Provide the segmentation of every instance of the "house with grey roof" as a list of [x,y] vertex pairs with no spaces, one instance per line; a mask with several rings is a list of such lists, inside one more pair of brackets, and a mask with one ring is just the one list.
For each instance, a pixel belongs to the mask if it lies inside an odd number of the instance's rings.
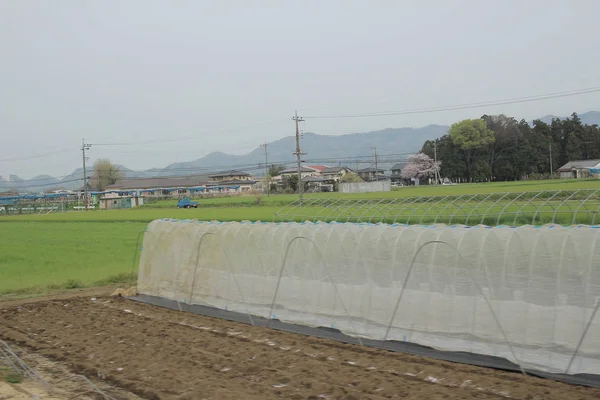
[[[303,166],[302,168],[301,166],[301,175],[302,179],[303,179],[308,176],[316,176],[320,174],[318,170],[310,167]],[[296,168],[291,168],[281,171],[280,176],[283,178],[288,178],[293,175],[296,176],[298,175],[298,169]]]
[[395,164],[394,164],[391,169],[391,181],[394,182],[403,182],[407,180],[403,179],[401,173],[402,173],[402,169],[406,166],[407,162],[399,162]]
[[321,171],[321,175],[325,180],[333,182],[339,182],[341,178],[349,172],[354,172],[350,168],[346,167],[327,167]]
[[561,179],[566,179],[575,178],[573,179],[588,178],[593,174],[597,174],[598,169],[600,169],[600,159],[594,159],[592,160],[580,160],[570,161],[566,164],[559,168],[557,171],[559,174]]
[[231,181],[251,180],[250,174],[241,171],[232,170],[228,171],[224,171],[210,175],[209,176],[210,180],[214,182]]
[[380,180],[385,179],[384,176],[385,171],[381,168],[377,168],[369,167],[370,168],[366,168],[358,170],[357,173],[363,180],[368,182],[371,181],[376,181]]

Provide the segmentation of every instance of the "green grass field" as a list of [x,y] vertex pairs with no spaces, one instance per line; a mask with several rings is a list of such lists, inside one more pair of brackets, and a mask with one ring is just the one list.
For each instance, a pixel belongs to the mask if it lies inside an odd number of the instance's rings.
[[[426,186],[394,188],[391,192],[384,192],[353,194],[329,193],[306,194],[305,197],[309,199],[334,198],[370,199],[398,198],[444,196],[453,196],[465,194],[485,194],[494,193],[557,190],[600,189],[600,180],[594,179],[584,180],[555,180],[533,181],[502,182],[435,186]],[[255,207],[259,205],[269,207],[282,207],[297,200],[298,195],[273,195],[269,197],[262,195],[258,201],[256,196],[245,196],[214,198],[197,199],[200,208],[233,207]],[[175,208],[178,200],[168,200],[145,205],[141,208]]]
[[43,293],[49,290],[64,288],[74,288],[92,285],[100,285],[122,281],[129,276],[138,233],[146,228],[146,223],[75,223],[63,222],[50,224],[38,222],[19,222],[10,224],[0,223],[0,294],[23,291],[29,293]]
[[[345,195],[334,193],[307,195],[307,206],[295,209],[289,205],[298,197],[293,195],[262,196],[258,205],[256,197],[237,197],[199,200],[203,206],[197,209],[178,210],[173,201],[130,210],[85,211],[37,215],[0,216],[0,295],[13,294],[41,294],[52,290],[128,282],[137,236],[151,220],[162,218],[232,221],[251,220],[272,221],[278,211],[287,205],[289,211],[280,219],[301,221],[309,219],[339,220],[361,221],[415,223],[441,223],[529,224],[535,216],[535,224],[549,222],[550,217],[561,223],[598,223],[595,217],[600,207],[600,199],[584,203],[577,196],[559,206],[545,204],[549,194],[536,199],[526,196],[510,204],[499,197],[483,200],[487,196],[479,196],[471,202],[467,201],[455,202],[438,200],[436,204],[428,198],[412,201],[420,196],[444,196],[551,190],[600,189],[600,180],[562,181],[552,181],[503,183],[403,188],[392,192]],[[357,199],[353,205],[337,208],[331,204],[345,199]],[[310,206],[310,201],[328,202],[328,207]],[[374,199],[381,201],[375,206],[365,201]]]

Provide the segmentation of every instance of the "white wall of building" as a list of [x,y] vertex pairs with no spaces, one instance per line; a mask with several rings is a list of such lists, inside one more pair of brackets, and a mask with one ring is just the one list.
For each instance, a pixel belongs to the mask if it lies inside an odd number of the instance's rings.
[[339,193],[356,193],[379,192],[387,192],[391,191],[391,180],[385,180],[383,181],[366,182],[352,183],[339,183]]

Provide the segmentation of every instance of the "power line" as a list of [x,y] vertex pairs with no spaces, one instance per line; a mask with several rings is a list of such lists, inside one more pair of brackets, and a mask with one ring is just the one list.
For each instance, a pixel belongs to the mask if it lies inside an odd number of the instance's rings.
[[[17,185],[12,187],[8,186],[4,188],[0,187],[0,189],[4,190],[13,189],[25,189],[33,187],[38,188],[38,187],[42,187],[59,186],[65,183],[67,183],[78,182],[82,180],[82,178],[75,178],[77,179],[72,179],[59,182],[47,183],[47,184],[25,185]],[[7,182],[9,184],[14,182]]]
[[396,111],[380,112],[324,116],[307,116],[306,119],[329,119],[352,118],[377,117],[383,116],[402,115],[430,113],[467,109],[510,104],[514,104],[538,101],[586,94],[600,92],[600,87],[593,87],[584,89],[565,91],[532,96],[512,98],[500,100],[474,103],[456,105],[416,109],[412,109]]
[[182,141],[182,140],[197,139],[201,135],[220,133],[227,133],[234,132],[238,130],[246,129],[270,124],[275,122],[279,122],[284,121],[281,119],[274,120],[265,121],[257,123],[241,126],[234,128],[229,128],[217,130],[210,132],[199,133],[197,134],[174,138],[156,139],[151,139],[142,141],[124,142],[102,143],[92,143],[96,146],[128,146],[133,145],[137,146],[145,144],[149,144],[162,143]]
[[6,162],[23,161],[33,159],[37,159],[46,157],[52,155],[58,154],[66,151],[70,151],[74,149],[67,148],[69,149],[63,149],[51,152],[38,154],[36,155],[22,157],[6,159],[0,159],[0,162]]
[[[235,164],[225,165],[215,165],[199,167],[185,167],[156,169],[157,173],[177,171],[198,171],[199,175],[205,172],[211,173],[215,171],[237,169],[243,170],[252,169],[257,169],[261,163],[254,163]],[[313,158],[306,159],[304,163],[333,163],[346,162],[350,164],[358,160],[362,163],[367,163],[374,156],[370,155],[347,156],[341,157]],[[83,179],[83,171],[76,173],[67,174],[60,176],[51,176],[44,178],[25,180],[22,182],[45,182],[52,179],[59,180],[76,175],[82,176],[78,179]],[[403,152],[401,153],[378,154],[379,160],[386,157],[405,157],[415,153],[413,152]],[[281,165],[291,165],[297,162],[290,160],[279,160],[277,161],[270,161],[270,164]],[[108,172],[108,170],[93,168],[86,172]],[[143,173],[147,171],[142,170],[140,171],[130,171],[133,173]],[[8,183],[13,183],[17,184],[22,181],[17,182],[5,182]],[[0,184],[4,183],[0,180]]]

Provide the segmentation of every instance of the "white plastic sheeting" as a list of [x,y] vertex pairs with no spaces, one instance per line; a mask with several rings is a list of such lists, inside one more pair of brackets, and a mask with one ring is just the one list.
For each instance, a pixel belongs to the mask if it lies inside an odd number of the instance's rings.
[[[600,297],[600,229],[590,226],[494,227],[377,225],[341,223],[234,223],[156,220],[149,225],[144,237],[138,277],[138,293],[204,305],[305,325],[334,327],[349,335],[379,339],[407,341],[450,351],[461,351],[503,357],[524,367],[550,372],[600,374],[600,314],[592,319],[595,306]],[[571,364],[571,358],[578,347],[577,355]]]

